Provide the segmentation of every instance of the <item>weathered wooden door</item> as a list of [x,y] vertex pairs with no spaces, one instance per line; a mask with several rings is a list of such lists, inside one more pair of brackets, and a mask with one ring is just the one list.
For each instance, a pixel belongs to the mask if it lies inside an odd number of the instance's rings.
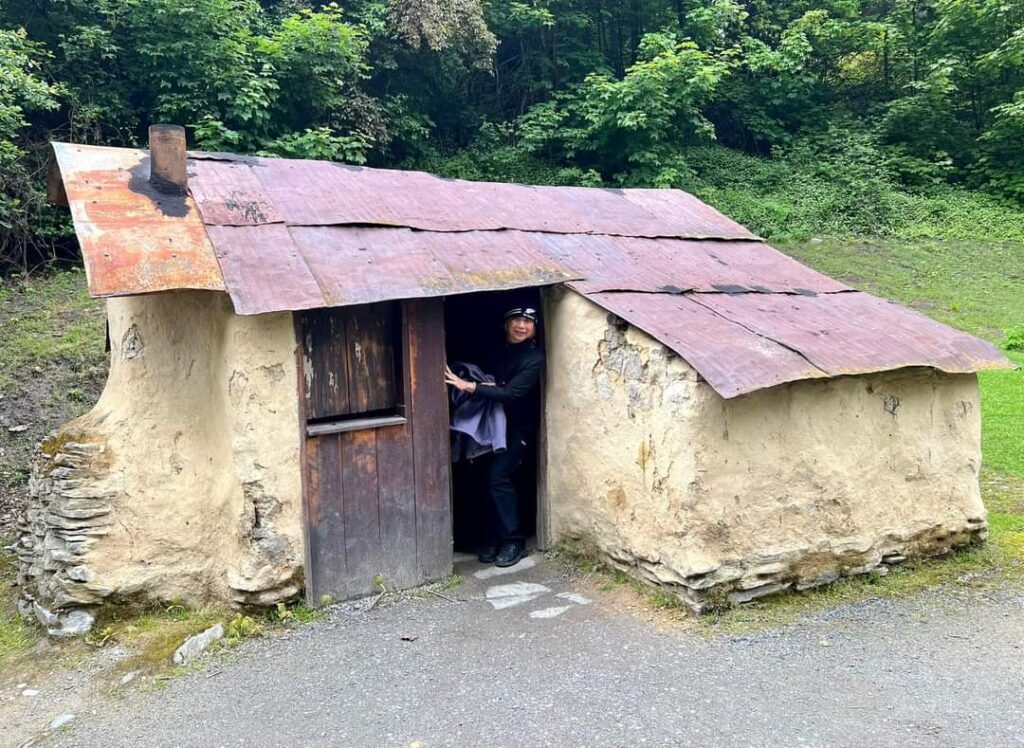
[[445,360],[443,300],[428,299],[303,312],[298,321],[302,352],[300,367],[300,404],[304,414],[303,483],[307,549],[306,584],[308,598],[315,604],[326,594],[340,600],[378,590],[375,580],[382,579],[390,586],[409,587],[449,574],[452,566],[447,392],[442,380]]

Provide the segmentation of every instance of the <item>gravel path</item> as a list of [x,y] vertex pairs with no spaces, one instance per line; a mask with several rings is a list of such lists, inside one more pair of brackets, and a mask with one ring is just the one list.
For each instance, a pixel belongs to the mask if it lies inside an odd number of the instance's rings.
[[[229,657],[153,690],[139,690],[101,705],[46,741],[57,746],[504,746],[577,745],[600,746],[672,745],[761,746],[1024,746],[1024,595],[1017,591],[994,596],[947,593],[916,601],[877,601],[842,607],[775,630],[749,635],[702,638],[674,627],[658,626],[623,608],[620,599],[567,581],[553,565],[543,561],[512,575],[468,580],[450,594],[466,601],[454,603],[435,597],[362,612],[335,610],[329,620],[297,630],[284,638],[248,642]],[[480,566],[462,568],[469,575]]]

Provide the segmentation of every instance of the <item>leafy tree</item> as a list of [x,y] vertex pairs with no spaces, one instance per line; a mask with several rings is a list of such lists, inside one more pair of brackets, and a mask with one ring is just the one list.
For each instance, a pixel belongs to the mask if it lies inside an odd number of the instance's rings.
[[30,130],[28,116],[34,112],[44,112],[56,109],[60,88],[46,81],[38,75],[47,54],[41,46],[29,40],[24,29],[0,29],[0,177],[0,265],[11,264],[27,267],[33,254],[49,254],[54,234],[60,234],[60,219],[45,204],[45,192],[41,189],[39,160],[31,157],[35,146],[25,137]]
[[[143,145],[150,122],[167,121],[189,125],[191,141],[201,148],[433,169],[452,175],[551,183],[684,186],[733,209],[759,227],[797,234],[816,221],[827,231],[890,232],[933,199],[932,221],[955,205],[969,204],[986,216],[1001,215],[997,200],[1024,198],[1024,0],[587,0],[239,0],[0,0],[0,153],[4,179],[0,247],[17,249],[20,265],[53,254],[67,223],[42,203],[43,163],[49,138],[115,145]],[[747,190],[763,190],[753,199],[726,176],[728,167],[744,169]],[[1000,198],[949,199],[953,189],[989,191]]]
[[727,64],[703,51],[692,41],[677,42],[672,34],[645,34],[639,49],[640,58],[620,80],[607,73],[597,73],[590,76],[574,91],[536,108],[521,119],[527,145],[534,147],[550,147],[553,140],[566,156],[617,181],[667,186],[678,182],[682,166],[676,156],[679,147],[713,137],[713,125],[702,115],[702,107],[710,100],[723,77],[729,73]]

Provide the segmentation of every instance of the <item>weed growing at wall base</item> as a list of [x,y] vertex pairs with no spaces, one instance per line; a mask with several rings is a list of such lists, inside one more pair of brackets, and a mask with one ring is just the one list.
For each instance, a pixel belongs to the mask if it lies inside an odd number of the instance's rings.
[[0,549],[0,668],[13,657],[29,650],[38,641],[39,631],[21,618],[17,609],[17,592],[14,586],[15,572],[15,556]]

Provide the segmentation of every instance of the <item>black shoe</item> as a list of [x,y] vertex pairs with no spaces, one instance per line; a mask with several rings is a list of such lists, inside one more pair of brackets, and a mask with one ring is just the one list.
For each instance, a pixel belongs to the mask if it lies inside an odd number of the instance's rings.
[[494,563],[498,555],[499,549],[497,543],[492,543],[482,547],[478,554],[478,559],[481,563],[488,564]]
[[521,541],[514,541],[503,544],[494,561],[495,565],[499,567],[509,567],[518,563],[526,554],[525,544]]

